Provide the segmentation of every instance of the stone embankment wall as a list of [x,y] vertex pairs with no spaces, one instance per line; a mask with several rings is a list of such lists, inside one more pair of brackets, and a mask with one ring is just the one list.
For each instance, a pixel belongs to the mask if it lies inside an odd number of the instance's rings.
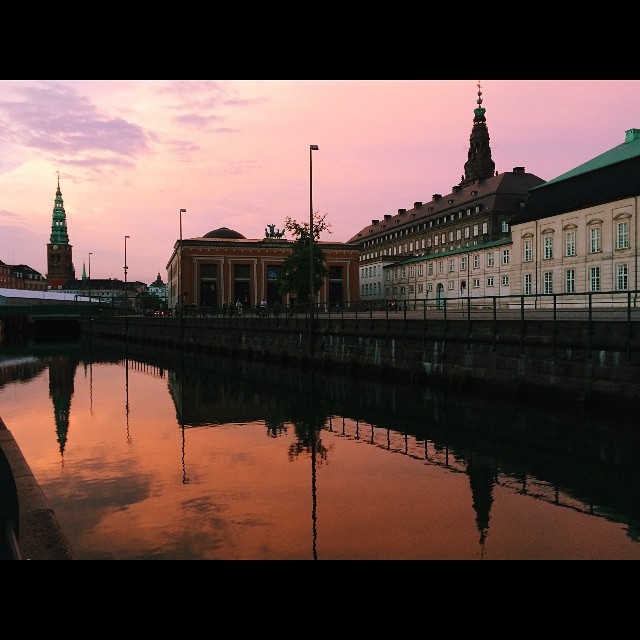
[[568,402],[610,402],[614,405],[640,406],[640,323],[620,321],[483,320],[355,319],[322,319],[315,322],[312,351],[308,320],[281,318],[187,318],[183,320],[172,318],[87,319],[82,321],[83,335],[134,342],[163,349],[180,349],[204,355],[226,355],[346,371],[363,377],[401,379],[460,388],[467,388]]

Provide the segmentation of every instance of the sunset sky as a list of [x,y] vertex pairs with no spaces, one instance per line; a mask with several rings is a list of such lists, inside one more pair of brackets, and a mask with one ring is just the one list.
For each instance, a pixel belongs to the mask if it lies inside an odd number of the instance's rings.
[[[179,209],[187,209],[182,216],[183,238],[198,237],[225,225],[249,238],[262,238],[269,223],[282,230],[287,216],[304,223],[309,218],[310,144],[319,145],[313,153],[313,209],[325,215],[332,232],[322,239],[345,242],[373,220],[450,192],[464,171],[478,89],[476,80],[4,80],[0,81],[0,260],[8,264],[26,264],[46,276],[46,252],[59,173],[76,274],[79,278],[91,252],[91,278],[124,278],[124,238],[127,234],[128,279],[151,283],[159,273],[166,283],[166,266],[179,235]],[[625,130],[640,127],[640,80],[481,80],[482,95],[495,165],[500,174],[519,166],[547,181],[624,142]]]

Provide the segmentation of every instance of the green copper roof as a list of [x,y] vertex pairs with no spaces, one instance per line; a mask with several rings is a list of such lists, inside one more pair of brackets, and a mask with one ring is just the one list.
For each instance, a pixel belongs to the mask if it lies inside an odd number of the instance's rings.
[[640,129],[630,129],[625,132],[625,142],[600,155],[557,177],[550,180],[536,188],[543,189],[545,186],[583,174],[591,172],[635,157],[640,156]]
[[66,214],[64,208],[59,182],[59,179],[56,194],[53,212],[51,233],[50,240],[50,244],[68,244],[69,240],[66,223]]

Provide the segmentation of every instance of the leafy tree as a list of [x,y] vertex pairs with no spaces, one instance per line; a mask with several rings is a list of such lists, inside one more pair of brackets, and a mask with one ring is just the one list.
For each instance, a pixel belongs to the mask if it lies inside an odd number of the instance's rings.
[[[295,240],[294,241],[291,254],[286,258],[279,273],[277,282],[279,292],[284,295],[294,293],[298,302],[309,302],[310,272],[310,230],[308,222],[299,223],[287,216],[285,223],[285,228]],[[325,254],[318,242],[322,232],[331,233],[330,226],[325,220],[327,214],[321,214],[314,212],[313,220],[313,295],[317,294],[325,278],[329,274],[326,264]]]

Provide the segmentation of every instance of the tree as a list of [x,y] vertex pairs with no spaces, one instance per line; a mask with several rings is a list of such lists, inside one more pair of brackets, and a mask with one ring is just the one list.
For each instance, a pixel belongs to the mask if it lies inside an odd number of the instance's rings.
[[[285,260],[279,273],[277,281],[279,292],[284,295],[294,293],[298,302],[310,302],[310,288],[310,233],[309,222],[299,223],[287,216],[285,223],[285,229],[295,238],[291,253]],[[325,263],[325,254],[318,242],[322,232],[331,233],[330,226],[325,220],[327,214],[320,214],[316,211],[313,215],[313,295],[317,294],[325,278],[329,273]]]

